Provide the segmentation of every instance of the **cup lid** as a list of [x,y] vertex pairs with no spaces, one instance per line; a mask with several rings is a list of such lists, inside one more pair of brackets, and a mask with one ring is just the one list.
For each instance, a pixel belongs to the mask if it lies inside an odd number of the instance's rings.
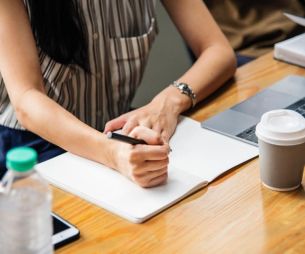
[[258,138],[266,142],[271,144],[285,146],[296,145],[301,144],[305,142],[305,118],[300,114],[294,111],[285,109],[281,109],[279,110],[274,110],[267,112],[261,117],[261,121],[257,124],[256,129],[256,134]]

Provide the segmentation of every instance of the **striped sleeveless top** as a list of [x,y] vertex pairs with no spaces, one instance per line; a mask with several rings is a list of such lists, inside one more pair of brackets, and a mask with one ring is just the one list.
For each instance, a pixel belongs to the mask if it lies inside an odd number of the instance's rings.
[[[76,65],[64,65],[56,62],[39,49],[39,58],[46,92],[48,96],[85,123],[98,130],[102,130],[107,121],[119,115],[128,111],[136,90],[141,80],[152,43],[157,33],[157,26],[155,12],[155,0],[77,0],[85,22],[84,30],[88,41],[88,50],[90,73],[86,72]],[[0,74],[0,125],[16,129],[24,129],[18,121],[7,93],[4,82]],[[27,7],[27,0],[24,1]]]

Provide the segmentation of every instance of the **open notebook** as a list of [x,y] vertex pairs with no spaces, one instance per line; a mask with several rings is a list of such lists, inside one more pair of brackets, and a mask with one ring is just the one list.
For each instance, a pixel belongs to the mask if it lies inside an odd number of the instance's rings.
[[170,145],[173,150],[170,155],[169,174],[168,182],[162,186],[146,189],[138,186],[117,172],[102,165],[74,155],[69,152],[37,165],[37,169],[49,182],[58,187],[79,196],[92,203],[135,223],[140,223],[148,219],[192,193],[206,185],[218,176],[229,169],[258,155],[258,149],[253,146],[201,128],[200,123],[188,118],[182,117],[178,125],[175,133],[170,142]]

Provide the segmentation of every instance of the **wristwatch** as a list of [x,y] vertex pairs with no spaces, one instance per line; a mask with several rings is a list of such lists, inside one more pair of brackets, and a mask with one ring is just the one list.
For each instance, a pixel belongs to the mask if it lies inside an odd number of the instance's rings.
[[196,95],[188,84],[184,83],[180,83],[180,82],[175,81],[172,83],[172,87],[173,86],[179,89],[181,93],[186,95],[191,99],[192,105],[192,109],[196,104]]

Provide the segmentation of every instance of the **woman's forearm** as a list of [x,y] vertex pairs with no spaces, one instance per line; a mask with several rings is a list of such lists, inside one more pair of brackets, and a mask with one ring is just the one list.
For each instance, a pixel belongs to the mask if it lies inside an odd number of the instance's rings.
[[180,77],[178,81],[184,82],[190,85],[197,97],[197,100],[200,101],[205,98],[226,82],[227,80],[234,75],[236,68],[236,63],[235,56],[232,49],[221,45],[213,45],[202,52],[198,59],[191,68]]
[[[188,84],[196,95],[196,100],[198,102],[205,98],[213,92],[223,84],[231,77],[233,76],[236,69],[236,60],[233,51],[229,48],[218,46],[214,46],[205,50],[191,68],[184,73],[181,77],[177,79],[178,82],[182,82]],[[166,110],[177,114],[178,115],[192,107],[192,102],[190,98],[183,94],[176,88],[172,86],[168,86],[154,98],[152,102]]]
[[[202,0],[195,0],[191,1],[183,0],[162,0],[163,3],[170,16],[180,32],[182,36],[188,44],[196,56],[197,60],[190,69],[185,72],[181,77],[177,77],[177,81],[188,84],[196,95],[198,101],[202,100],[213,92],[223,84],[228,79],[234,74],[236,67],[235,55],[229,43],[215,22]],[[152,100],[157,105],[161,105],[166,104],[168,108],[174,108],[173,111],[181,113],[188,109],[192,106],[192,100],[185,95],[181,94],[179,90],[172,86],[165,89]]]
[[34,89],[30,89],[24,93],[17,105],[15,105],[16,109],[17,117],[21,124],[28,130],[33,132],[47,140],[57,145],[70,152],[104,164],[113,168],[113,163],[110,154],[112,142],[106,138],[104,134],[90,127],[78,119],[44,94]]

